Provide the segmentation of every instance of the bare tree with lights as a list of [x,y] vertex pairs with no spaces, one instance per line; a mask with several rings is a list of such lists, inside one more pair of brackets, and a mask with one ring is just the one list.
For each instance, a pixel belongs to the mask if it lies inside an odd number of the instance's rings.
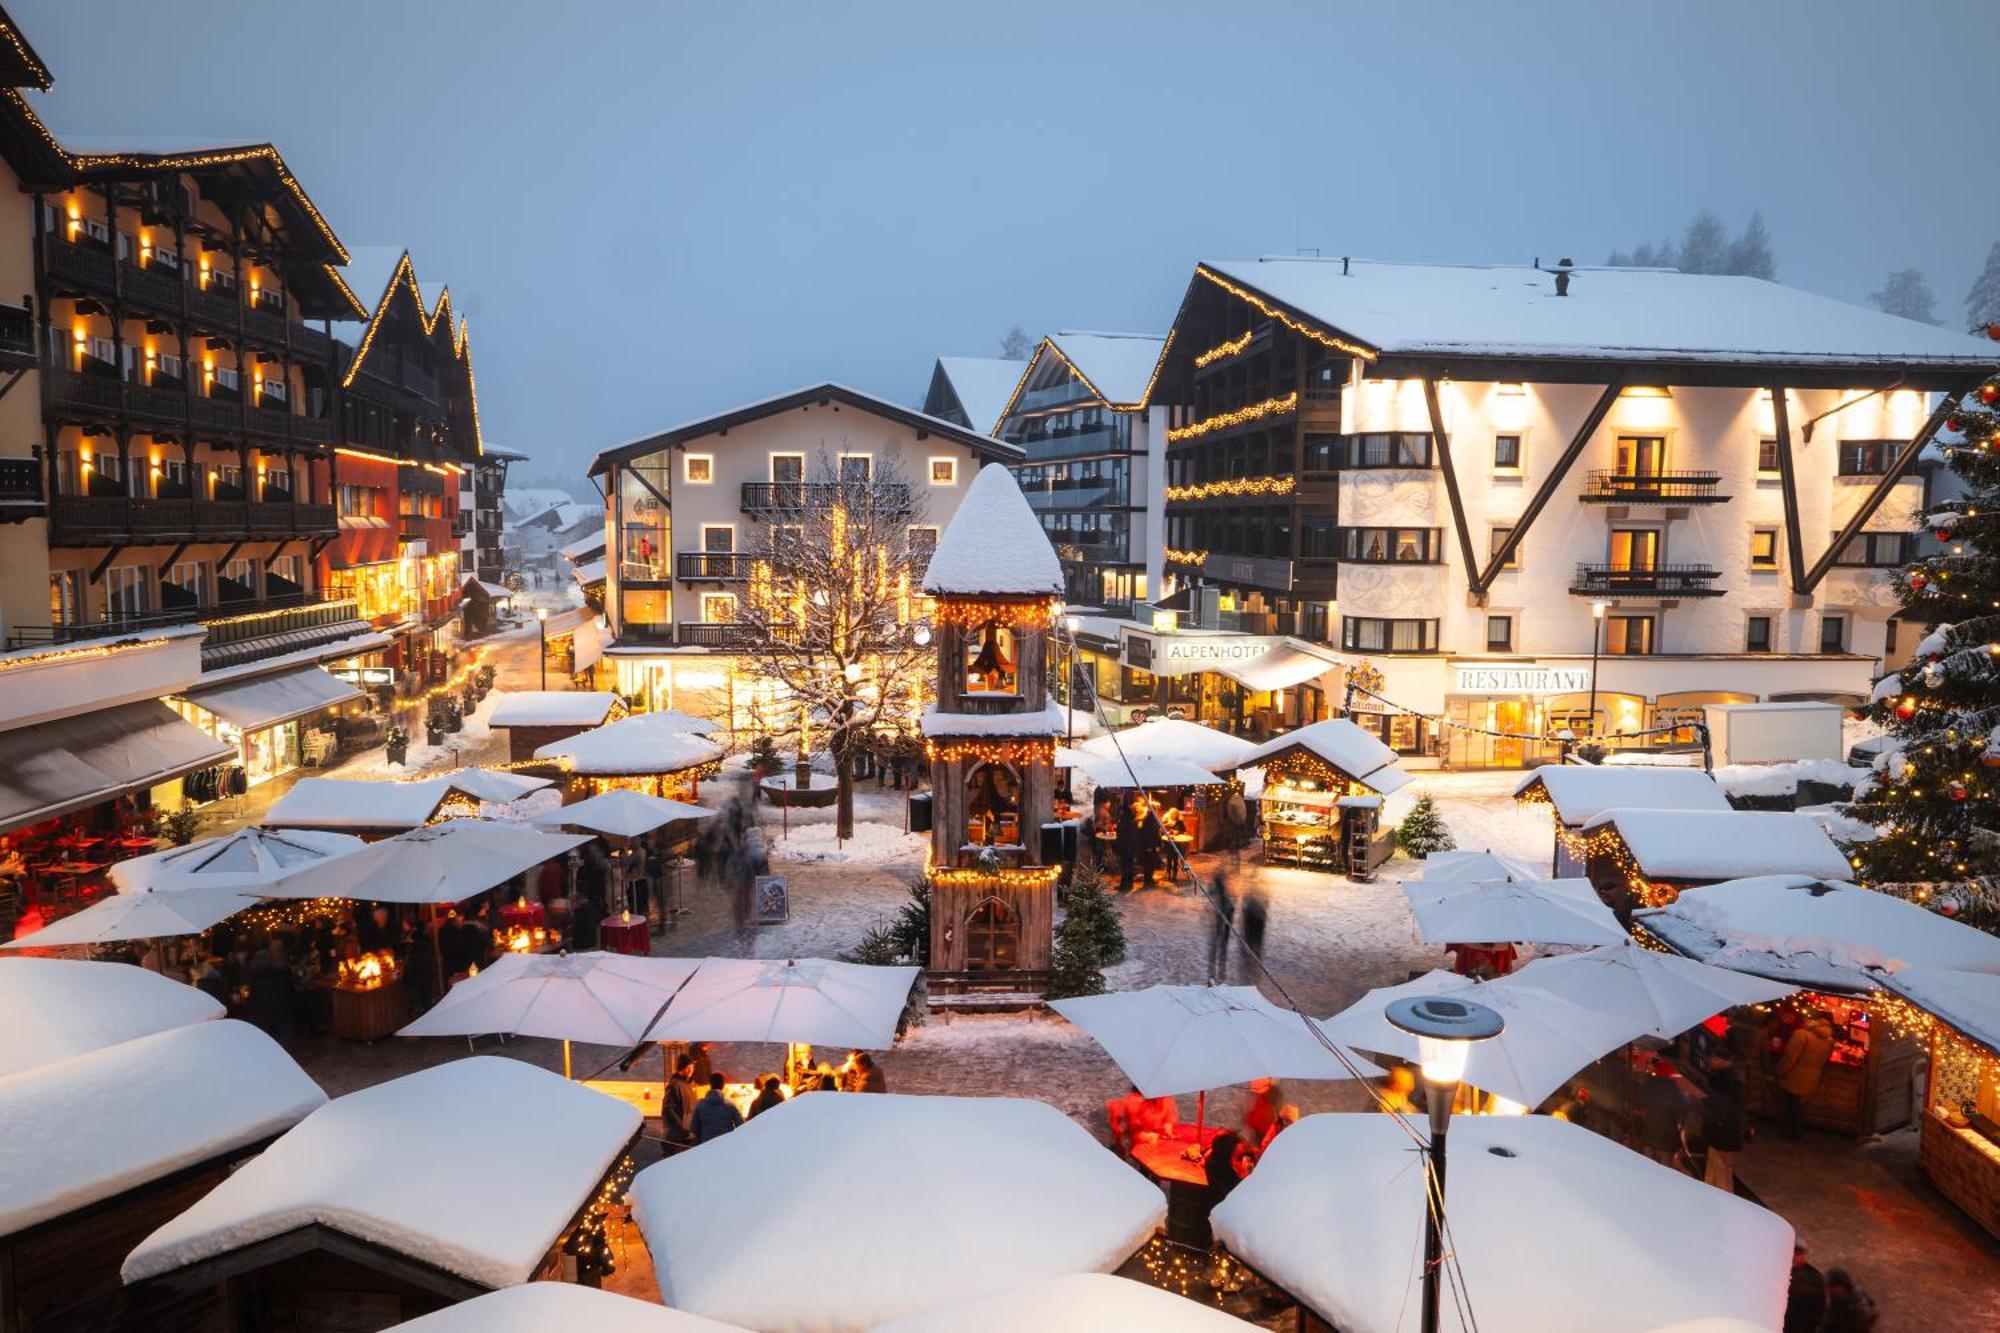
[[920,709],[930,696],[933,658],[923,620],[921,586],[931,547],[915,535],[925,519],[921,491],[893,460],[858,461],[851,457],[836,462],[822,453],[803,482],[778,484],[768,535],[757,552],[738,617],[744,638],[739,660],[744,676],[773,686],[778,735],[794,743],[802,768],[816,748],[831,755],[837,780],[837,836],[853,837],[853,777],[856,759],[882,737],[915,732]]

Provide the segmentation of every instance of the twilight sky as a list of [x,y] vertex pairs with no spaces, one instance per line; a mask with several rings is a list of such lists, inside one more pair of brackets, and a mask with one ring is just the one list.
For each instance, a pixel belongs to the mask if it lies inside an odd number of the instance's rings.
[[11,0],[10,10],[56,74],[39,105],[57,136],[273,141],[349,246],[407,245],[422,279],[447,282],[471,326],[486,438],[533,454],[522,475],[579,474],[597,448],[748,400],[828,378],[913,402],[939,353],[991,355],[1008,326],[1164,330],[1196,260],[1294,252],[1441,261],[1603,260],[1608,251],[1679,232],[1698,206],[1714,207],[1734,233],[1752,208],[1765,212],[1783,281],[1860,301],[1895,267],[1924,268],[1949,323],[2000,228],[1994,104],[1951,59],[2000,50],[2000,7],[1987,0],[1691,0],[1638,7],[1592,0],[1512,0],[1504,4],[1023,0],[871,3],[452,0],[197,0],[140,10],[121,0]]

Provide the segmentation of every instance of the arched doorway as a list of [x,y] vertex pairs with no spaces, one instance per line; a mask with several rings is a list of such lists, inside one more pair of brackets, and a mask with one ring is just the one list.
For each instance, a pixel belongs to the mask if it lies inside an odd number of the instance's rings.
[[974,906],[965,921],[966,967],[969,971],[1010,971],[1017,965],[1020,929],[1019,918],[1013,908],[999,898],[987,897]]

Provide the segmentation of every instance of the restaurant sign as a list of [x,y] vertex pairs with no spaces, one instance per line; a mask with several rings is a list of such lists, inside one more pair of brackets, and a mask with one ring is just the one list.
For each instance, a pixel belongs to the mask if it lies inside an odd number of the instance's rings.
[[1583,692],[1589,689],[1590,670],[1586,667],[1496,666],[1460,666],[1455,668],[1454,693],[1465,695],[1527,695],[1542,696]]

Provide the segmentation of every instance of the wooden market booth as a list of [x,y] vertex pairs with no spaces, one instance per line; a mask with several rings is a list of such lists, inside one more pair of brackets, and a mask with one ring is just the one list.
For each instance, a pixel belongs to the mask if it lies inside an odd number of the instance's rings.
[[1820,823],[1803,814],[1761,811],[1611,808],[1588,818],[1571,844],[1599,896],[1625,921],[1635,908],[1664,906],[1686,890],[1754,876],[1799,875],[1845,881],[1852,873],[1851,864]]
[[1612,809],[1679,810],[1725,812],[1732,809],[1720,787],[1709,774],[1699,769],[1645,765],[1595,765],[1577,763],[1542,765],[1522,777],[1512,793],[1517,804],[1551,806],[1554,830],[1551,872],[1553,877],[1585,876],[1588,845],[1582,830],[1589,821]]
[[[1885,986],[1885,973],[1907,966],[1979,967],[2000,970],[2000,940],[1907,901],[1839,880],[1799,875],[1766,875],[1708,885],[1666,906],[1642,910],[1634,918],[1634,930],[1691,959],[1800,986],[1801,992],[1768,1008],[1773,1019],[1782,1008],[1827,1010],[1833,1020],[1835,1049],[1816,1090],[1805,1102],[1805,1118],[1813,1125],[1852,1135],[1881,1133],[1909,1124],[1915,1069],[1923,1050],[1924,1020]],[[1743,1064],[1753,1110],[1774,1110],[1778,1101],[1771,1071],[1777,1052],[1767,1050],[1764,1058]],[[1771,1026],[1774,1042],[1788,1029]]]
[[1881,979],[1884,986],[1929,1016],[1929,1068],[1922,1106],[1919,1166],[1925,1177],[1991,1234],[2000,1238],[2000,972],[1911,966]]
[[719,774],[724,747],[693,728],[709,725],[672,711],[632,715],[536,748],[533,758],[552,762],[569,775],[568,794],[579,799],[615,789],[630,789],[673,800],[698,802],[700,780]]
[[489,728],[507,733],[510,762],[522,763],[533,759],[538,749],[624,718],[628,712],[620,695],[607,691],[534,690],[504,692],[489,717]]
[[540,1279],[599,1284],[609,1256],[604,1235],[609,1209],[627,1185],[642,1116],[634,1107],[520,1060],[472,1056],[347,1094],[314,1112],[187,1209],[143,1239],[124,1261],[123,1280],[136,1291],[211,1301],[230,1333],[257,1333],[272,1328],[380,1330],[497,1288]]
[[1380,828],[1381,799],[1409,784],[1411,776],[1396,765],[1397,755],[1379,740],[1348,719],[1328,719],[1285,734],[1252,749],[1235,766],[1235,770],[1261,768],[1263,783],[1258,805],[1264,859],[1267,864],[1296,866],[1365,880],[1394,850],[1394,834]]
[[126,1289],[119,1268],[131,1247],[222,1183],[239,1164],[327,1101],[324,1093],[273,1040],[246,1023],[221,1018],[138,1037],[0,1078],[0,1177],[8,1186],[0,1195],[0,1329],[7,1333],[65,1333],[78,1329],[170,1326],[186,1304],[172,1293]]

